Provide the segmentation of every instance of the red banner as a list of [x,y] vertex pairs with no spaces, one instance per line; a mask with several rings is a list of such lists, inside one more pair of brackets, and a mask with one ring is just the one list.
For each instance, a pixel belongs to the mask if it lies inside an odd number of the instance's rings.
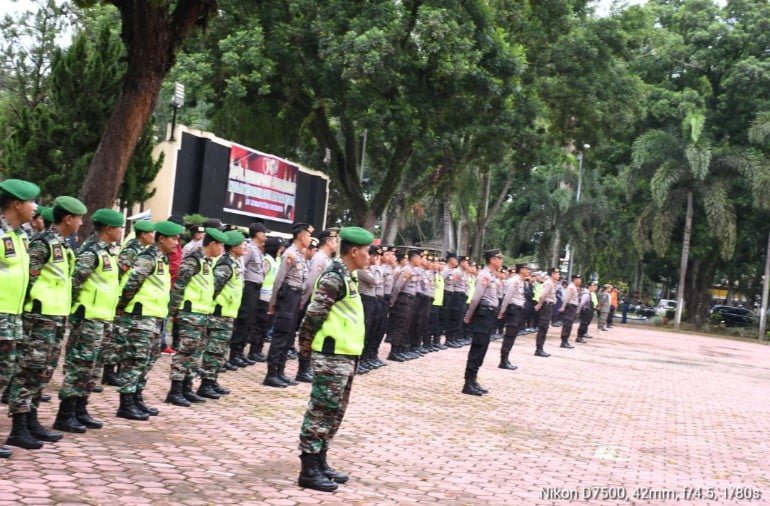
[[289,223],[294,222],[295,208],[296,184],[299,167],[291,162],[238,145],[232,144],[230,156],[230,165],[224,211]]

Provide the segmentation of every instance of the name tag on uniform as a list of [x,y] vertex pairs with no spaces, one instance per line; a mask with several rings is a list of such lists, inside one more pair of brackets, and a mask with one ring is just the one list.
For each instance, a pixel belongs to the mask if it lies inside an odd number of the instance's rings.
[[357,285],[353,283],[349,283],[348,285],[350,290],[350,298],[354,298],[359,296],[359,293]]
[[103,271],[108,272],[108,271],[112,271],[113,269],[112,261],[110,255],[106,254],[104,254],[103,256],[102,254],[102,259]]
[[158,259],[156,263],[156,273],[159,275],[164,275],[165,271],[165,265],[162,259]]
[[12,258],[16,257],[15,245],[14,244],[12,238],[8,237],[4,237],[3,242],[5,253],[5,258]]
[[64,261],[64,254],[63,247],[60,245],[54,245],[52,249],[53,264],[54,263],[60,263]]
[[204,262],[202,267],[202,271],[203,275],[209,275],[210,271],[210,267],[208,263],[209,262]]

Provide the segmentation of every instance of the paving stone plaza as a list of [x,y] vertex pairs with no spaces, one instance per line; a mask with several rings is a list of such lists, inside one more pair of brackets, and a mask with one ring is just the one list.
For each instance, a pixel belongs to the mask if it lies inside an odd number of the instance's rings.
[[[224,399],[186,408],[164,405],[170,357],[164,356],[153,371],[145,398],[162,412],[148,422],[132,422],[114,417],[118,396],[112,387],[92,396],[91,413],[106,422],[104,429],[70,435],[35,452],[15,448],[13,458],[0,462],[0,504],[270,504],[275,505],[316,504],[770,504],[770,347],[755,343],[663,331],[652,328],[617,325],[572,350],[557,349],[557,329],[552,329],[546,346],[551,358],[534,357],[534,335],[520,336],[511,357],[520,368],[514,372],[497,369],[500,341],[492,344],[478,380],[492,392],[484,397],[460,395],[467,348],[447,350],[405,363],[394,363],[355,380],[350,408],[328,457],[332,465],[351,474],[350,481],[333,494],[300,489],[295,485],[299,468],[297,433],[310,391],[307,383],[281,390],[263,387],[264,363],[223,375],[221,383],[234,391]],[[40,420],[51,425],[58,402],[41,405]],[[62,378],[59,371],[48,391],[54,395]],[[3,417],[0,432],[8,433],[11,419]]]

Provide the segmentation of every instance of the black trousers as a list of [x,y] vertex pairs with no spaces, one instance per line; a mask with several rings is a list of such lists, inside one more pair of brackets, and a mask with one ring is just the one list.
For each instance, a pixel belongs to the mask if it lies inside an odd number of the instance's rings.
[[446,332],[446,336],[448,340],[454,339],[460,337],[463,322],[464,312],[463,313],[464,306],[465,294],[460,292],[445,291],[444,306]]
[[375,326],[374,339],[372,343],[371,358],[376,358],[381,344],[387,330],[389,317],[389,296],[377,297],[378,313],[378,317],[375,322]]
[[587,333],[588,329],[593,317],[594,311],[590,308],[584,307],[579,314],[580,322],[578,329],[578,337],[584,337]]
[[563,313],[562,314],[562,319],[563,323],[561,333],[561,337],[562,341],[567,341],[571,333],[574,321],[576,317],[576,313],[577,307],[575,304],[567,304]]
[[252,341],[256,332],[257,322],[257,315],[259,311],[259,300],[261,284],[248,281],[244,283],[242,299],[238,314],[234,322],[234,326],[231,341],[231,346],[238,347]]
[[522,328],[528,316],[527,311],[524,307],[511,304],[507,307],[504,318],[505,330],[505,337],[517,337],[519,332]]
[[393,306],[390,308],[388,326],[388,333],[391,345],[396,346],[409,345],[409,334],[415,302],[415,296],[403,293],[400,293],[397,298]]
[[281,366],[285,365],[287,357],[287,351],[293,343],[297,326],[297,321],[299,314],[299,305],[301,301],[301,290],[291,288],[285,284],[280,288],[276,303],[274,318],[272,339],[267,358],[268,364]]
[[441,327],[440,323],[442,311],[442,306],[431,305],[430,310],[430,315],[428,328],[423,340],[423,345],[431,345],[434,343],[438,344],[441,334]]
[[472,334],[472,339],[467,361],[465,375],[466,379],[474,380],[478,372],[482,365],[490,343],[490,335],[496,323],[496,308],[488,308],[481,306],[476,310],[468,327]]
[[538,322],[538,330],[536,338],[536,349],[542,350],[546,339],[546,335],[550,324],[554,303],[544,303],[541,307],[538,313],[537,324]]
[[362,358],[367,359],[372,348],[372,344],[375,338],[375,335],[377,331],[376,323],[380,309],[377,298],[373,296],[361,294],[361,298],[363,306],[364,312],[365,331],[364,350]]
[[430,306],[432,302],[432,299],[422,294],[417,294],[413,312],[413,315],[409,335],[409,341],[412,347],[418,347],[422,345],[424,335],[428,326],[428,323],[430,315]]

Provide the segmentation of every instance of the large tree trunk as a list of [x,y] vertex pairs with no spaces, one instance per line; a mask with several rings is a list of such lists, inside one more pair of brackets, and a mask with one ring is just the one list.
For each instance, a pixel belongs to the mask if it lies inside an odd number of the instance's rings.
[[685,284],[689,255],[690,244],[692,229],[693,207],[693,194],[690,190],[687,195],[687,207],[685,221],[685,225],[680,264],[680,269],[679,282],[677,288],[677,306],[675,316],[675,330],[680,330],[682,315],[684,307],[684,294]]
[[546,268],[559,267],[560,247],[561,246],[560,241],[561,241],[559,228],[556,228],[554,232],[553,245],[552,243],[551,264]]
[[443,204],[443,227],[442,250],[442,256],[446,257],[446,253],[456,251],[455,244],[454,229],[451,214],[450,203],[446,200]]
[[[115,2],[121,14],[122,26],[121,36],[127,49],[127,67],[121,92],[90,165],[80,196],[90,210],[113,207],[130,160],[141,135],[154,109],[163,80],[173,65],[179,45],[186,39],[193,27],[210,13],[215,3],[211,0],[180,0],[171,13],[168,1],[135,0],[130,2]],[[90,222],[80,230],[82,238],[91,231]]]
[[759,327],[759,333],[758,337],[761,342],[766,338],[766,319],[768,307],[768,292],[770,285],[770,232],[768,232],[768,240],[766,252],[766,258],[762,288],[761,309]]
[[489,202],[491,179],[490,172],[487,170],[480,173],[480,187],[482,192],[478,208],[476,214],[475,227],[471,253],[474,258],[480,257],[481,250],[483,247]]

